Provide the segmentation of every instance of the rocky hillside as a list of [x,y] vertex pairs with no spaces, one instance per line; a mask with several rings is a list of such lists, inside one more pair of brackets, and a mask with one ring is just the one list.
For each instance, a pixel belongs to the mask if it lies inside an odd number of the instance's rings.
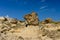
[[60,22],[55,22],[50,19],[47,19],[41,22],[39,21],[37,13],[33,12],[30,14],[26,14],[24,17],[25,21],[22,21],[14,18],[6,17],[0,17],[0,40],[60,40]]

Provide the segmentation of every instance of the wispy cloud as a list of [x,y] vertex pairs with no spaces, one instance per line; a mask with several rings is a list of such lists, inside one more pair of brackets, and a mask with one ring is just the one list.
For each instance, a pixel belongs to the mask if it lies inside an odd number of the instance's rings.
[[41,2],[45,2],[47,0],[41,0]]
[[25,0],[24,2],[25,6],[27,3]]
[[44,9],[49,6],[43,6],[39,8],[42,9]]

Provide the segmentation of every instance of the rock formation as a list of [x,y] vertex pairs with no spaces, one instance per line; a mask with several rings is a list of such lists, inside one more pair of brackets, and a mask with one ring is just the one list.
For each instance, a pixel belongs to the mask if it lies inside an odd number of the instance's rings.
[[54,21],[50,18],[48,18],[43,21],[42,22],[43,24],[47,23],[45,24],[50,23]]
[[33,12],[30,14],[28,14],[24,16],[24,18],[26,21],[28,25],[36,25],[34,26],[39,25],[39,21],[37,13]]
[[[39,25],[39,20],[37,14],[34,12],[30,13],[32,14],[28,14],[24,16],[25,21],[18,20],[14,18],[10,18],[9,16],[9,18],[5,17],[0,17],[0,40],[60,40],[60,22],[57,22],[57,24],[54,23],[49,20],[47,21],[49,22],[44,24],[40,23]],[[26,25],[30,25],[28,26],[26,28]],[[45,20],[45,22],[46,22],[46,21]],[[49,23],[50,22],[52,23]]]

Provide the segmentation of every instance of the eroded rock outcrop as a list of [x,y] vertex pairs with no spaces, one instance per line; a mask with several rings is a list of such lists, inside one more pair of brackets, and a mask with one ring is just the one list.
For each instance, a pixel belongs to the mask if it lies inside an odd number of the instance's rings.
[[37,13],[33,12],[30,14],[28,14],[24,16],[24,18],[26,21],[28,25],[39,25],[39,21]]
[[[14,18],[6,17],[0,17],[0,40],[60,40],[60,23],[54,24],[56,23],[51,23],[53,22],[49,19],[44,21],[46,22],[44,24],[40,23],[39,25],[39,20],[37,14],[34,12],[30,13],[32,14],[28,14],[24,16],[25,21],[18,20]],[[28,25],[27,27],[25,26]]]

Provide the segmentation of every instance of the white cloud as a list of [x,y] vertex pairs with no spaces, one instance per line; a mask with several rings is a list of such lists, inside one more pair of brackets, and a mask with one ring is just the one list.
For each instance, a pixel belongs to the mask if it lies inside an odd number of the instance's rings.
[[44,6],[40,7],[40,9],[43,9],[47,7],[48,6]]

